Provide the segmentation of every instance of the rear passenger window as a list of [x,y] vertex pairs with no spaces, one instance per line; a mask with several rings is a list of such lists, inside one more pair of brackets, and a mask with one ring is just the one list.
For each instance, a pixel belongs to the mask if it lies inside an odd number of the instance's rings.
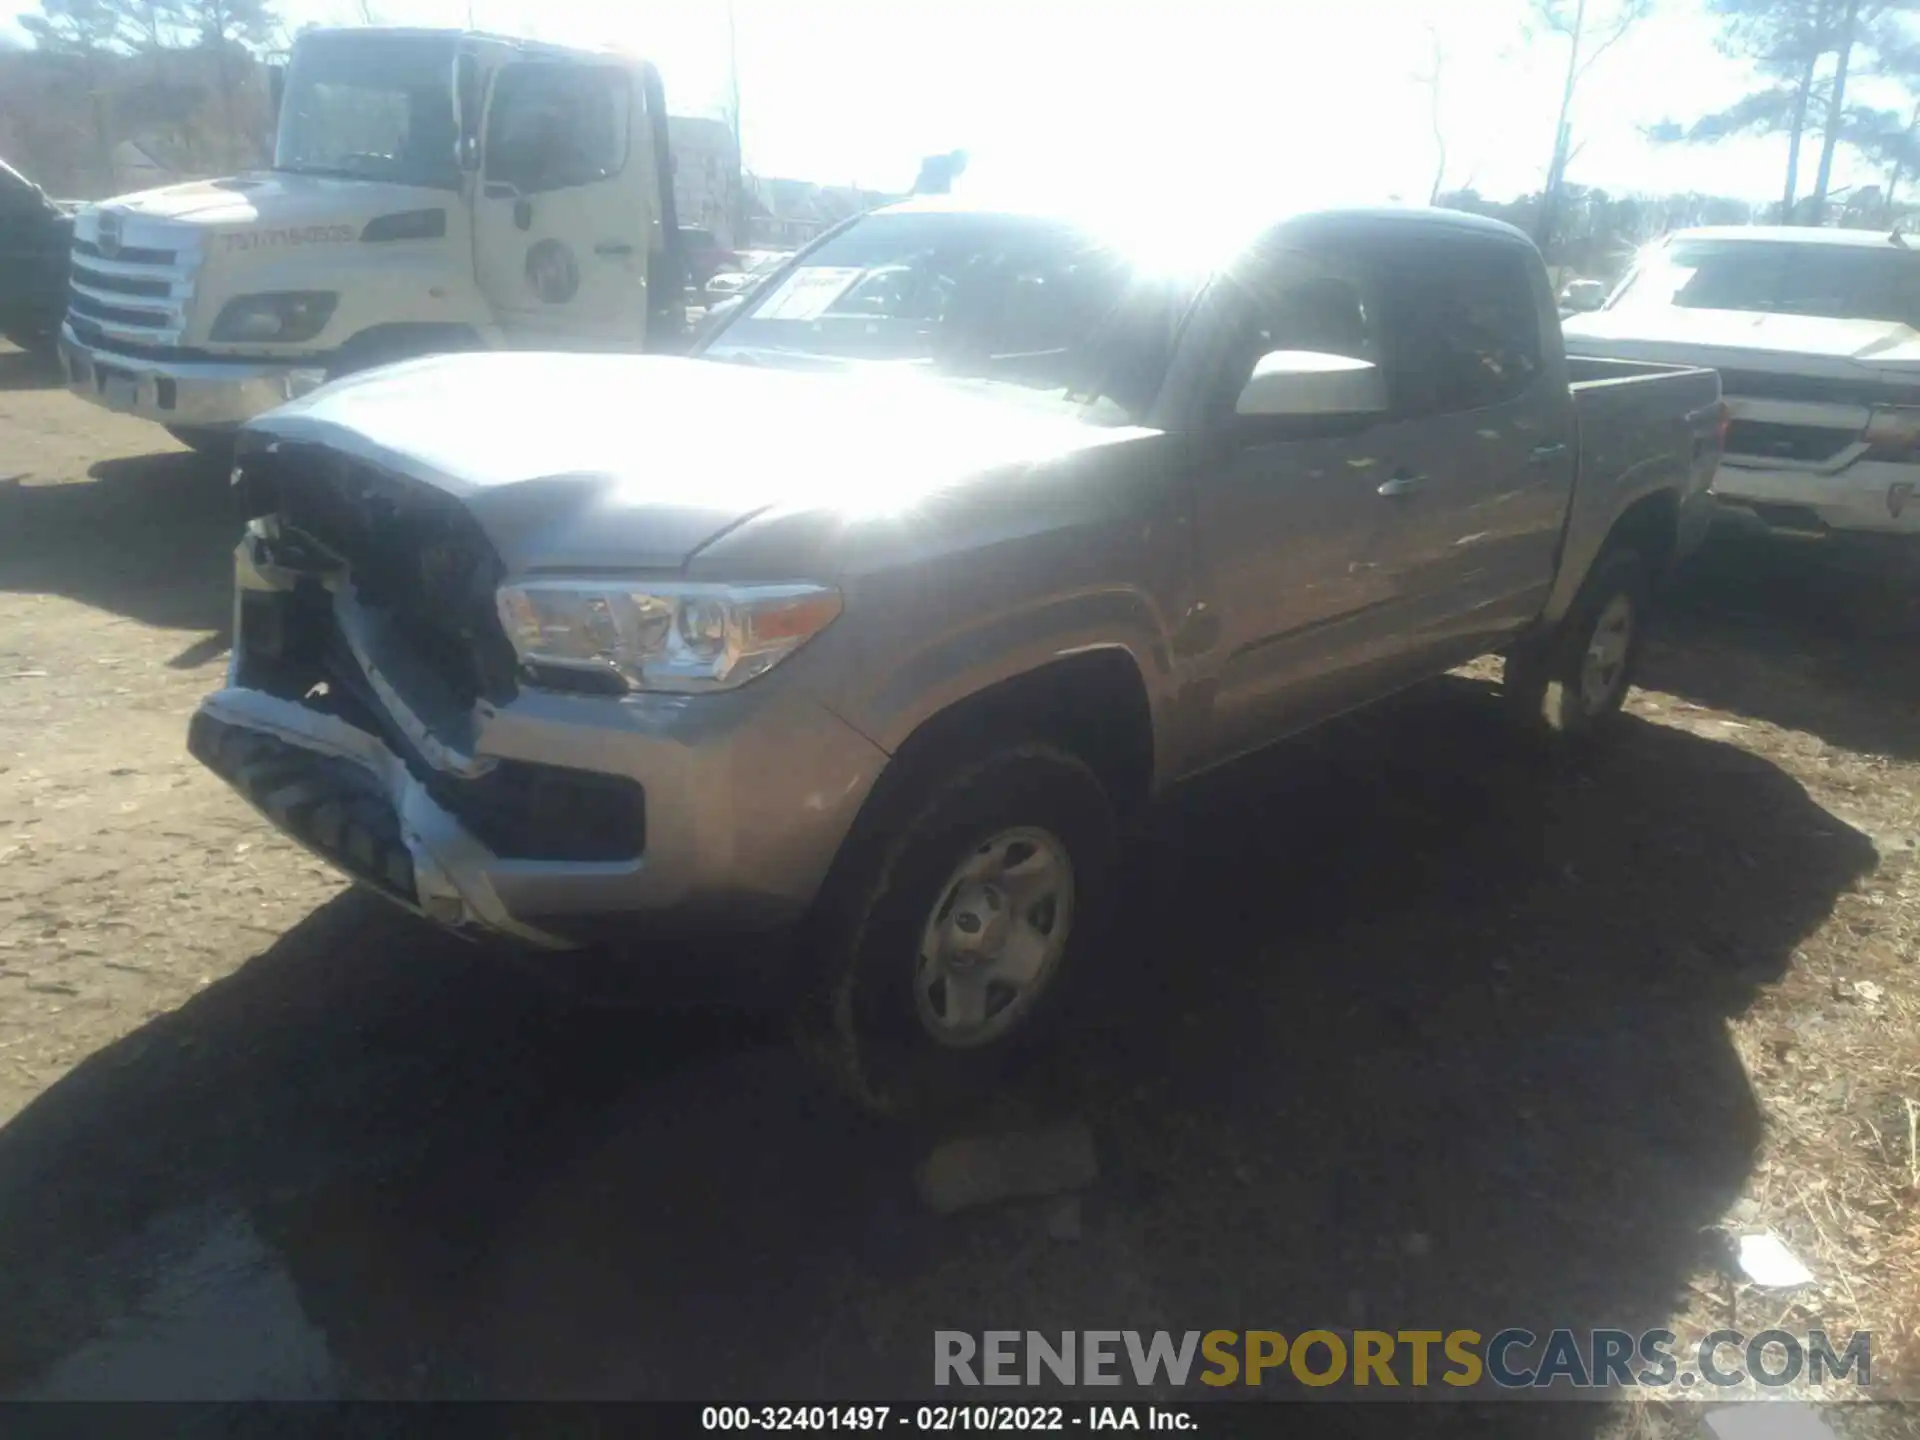
[[1516,245],[1443,243],[1431,245],[1394,267],[1395,312],[1406,343],[1408,363],[1403,407],[1410,413],[1447,413],[1477,410],[1520,398],[1531,390],[1542,369],[1539,320],[1527,259]]

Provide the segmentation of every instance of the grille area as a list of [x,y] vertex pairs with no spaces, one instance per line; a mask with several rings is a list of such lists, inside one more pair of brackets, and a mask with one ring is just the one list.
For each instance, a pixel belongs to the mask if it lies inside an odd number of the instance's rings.
[[159,330],[168,324],[168,316],[161,312],[106,303],[84,293],[77,287],[70,292],[69,306],[72,313],[119,325],[149,327]]
[[206,351],[164,343],[132,341],[116,334],[111,335],[102,329],[100,323],[78,314],[69,308],[67,319],[78,339],[91,348],[130,358],[188,362],[203,361],[218,361],[221,357]]
[[177,253],[173,250],[131,246],[121,246],[112,257],[106,257],[96,243],[79,239],[73,246],[74,255],[98,259],[110,259],[118,264],[168,266],[175,263]]
[[[619,862],[638,858],[645,849],[645,798],[643,788],[630,778],[515,760],[502,760],[484,774],[468,779],[435,769],[383,709],[338,630],[324,596],[317,588],[290,593],[249,593],[242,611],[244,682],[380,736],[436,801],[502,859]],[[226,776],[223,767],[202,756],[204,762]],[[292,830],[299,817],[282,820],[274,816]],[[324,679],[325,693],[310,693]]]
[[[296,570],[318,562],[316,547],[347,564],[357,595],[462,702],[512,697],[514,656],[492,610],[499,564],[471,517],[450,497],[319,447],[289,448],[243,460],[243,495],[252,514],[276,513],[291,538],[278,544],[305,551]],[[501,760],[483,774],[467,778],[434,767],[384,707],[342,634],[327,591],[309,579],[292,592],[242,592],[239,681],[329,714],[383,739],[435,801],[502,859],[590,862],[629,862],[645,852],[645,790],[629,777],[515,760]]]
[[1729,425],[1725,449],[1730,454],[1817,463],[1830,460],[1858,441],[1859,437],[1855,431],[1825,427],[1736,419]]
[[137,297],[156,298],[170,298],[172,286],[166,279],[131,276],[120,273],[107,273],[82,261],[75,262],[72,273],[87,289]]
[[454,703],[467,708],[483,698],[504,702],[515,694],[515,656],[494,614],[493,596],[502,575],[497,556],[467,512],[440,492],[322,447],[288,447],[243,461],[243,493],[250,515],[278,514],[282,524],[347,564],[360,602],[379,612],[411,652],[448,691]]
[[69,256],[67,319],[83,342],[131,355],[152,349],[160,359],[180,344],[186,332],[187,311],[194,295],[199,254],[198,242],[183,237],[182,248],[153,245],[152,240],[180,232],[178,227],[151,220],[129,218],[122,222],[148,244],[123,244],[107,254],[93,239],[75,237]]

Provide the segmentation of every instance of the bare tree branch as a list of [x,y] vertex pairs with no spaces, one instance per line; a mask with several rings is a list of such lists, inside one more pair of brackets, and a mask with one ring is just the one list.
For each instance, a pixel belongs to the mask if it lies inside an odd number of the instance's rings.
[[1431,61],[1428,69],[1413,76],[1414,82],[1429,88],[1429,114],[1430,130],[1436,153],[1436,168],[1429,196],[1429,204],[1435,204],[1443,188],[1448,159],[1448,154],[1442,118],[1442,89],[1446,52],[1437,29],[1430,27]]
[[1593,47],[1579,66],[1577,73],[1581,77],[1637,23],[1651,12],[1654,0],[1624,0],[1614,14],[1613,22],[1604,35]]

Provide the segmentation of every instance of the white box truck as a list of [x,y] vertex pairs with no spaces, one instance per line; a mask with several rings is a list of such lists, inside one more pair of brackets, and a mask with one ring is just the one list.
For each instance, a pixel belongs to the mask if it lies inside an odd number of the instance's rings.
[[159,422],[190,446],[218,452],[241,423],[338,375],[423,354],[472,349],[670,349],[684,337],[685,263],[666,105],[657,70],[631,57],[468,32],[374,27],[305,31],[280,78],[273,166],[264,172],[165,187],[101,202],[76,216],[69,305],[59,341],[70,390],[91,402]]

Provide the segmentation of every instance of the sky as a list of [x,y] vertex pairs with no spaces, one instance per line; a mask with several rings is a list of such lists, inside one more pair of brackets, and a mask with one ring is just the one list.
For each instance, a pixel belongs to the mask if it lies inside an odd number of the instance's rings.
[[[971,157],[963,188],[973,193],[1122,194],[1208,213],[1270,187],[1293,203],[1330,204],[1425,199],[1436,169],[1428,89],[1415,77],[1431,68],[1435,33],[1443,49],[1441,115],[1448,153],[1446,186],[1470,185],[1496,199],[1538,188],[1548,161],[1565,57],[1563,39],[1526,35],[1524,0],[811,0],[431,0],[367,0],[381,23],[476,27],[565,43],[613,44],[642,53],[659,65],[674,113],[717,114],[728,90],[731,13],[746,163],[755,173],[886,190],[908,189],[923,155],[962,147]],[[1742,140],[1711,147],[1655,146],[1641,138],[1641,126],[1669,118],[1686,121],[1731,102],[1752,85],[1744,66],[1719,54],[1703,0],[1666,0],[1587,74],[1576,101],[1571,181],[1627,194],[1694,190],[1758,200],[1777,198],[1784,172],[1785,138]],[[280,0],[288,24],[354,22],[359,0]],[[1835,183],[1872,183],[1873,173],[1845,162]]]

